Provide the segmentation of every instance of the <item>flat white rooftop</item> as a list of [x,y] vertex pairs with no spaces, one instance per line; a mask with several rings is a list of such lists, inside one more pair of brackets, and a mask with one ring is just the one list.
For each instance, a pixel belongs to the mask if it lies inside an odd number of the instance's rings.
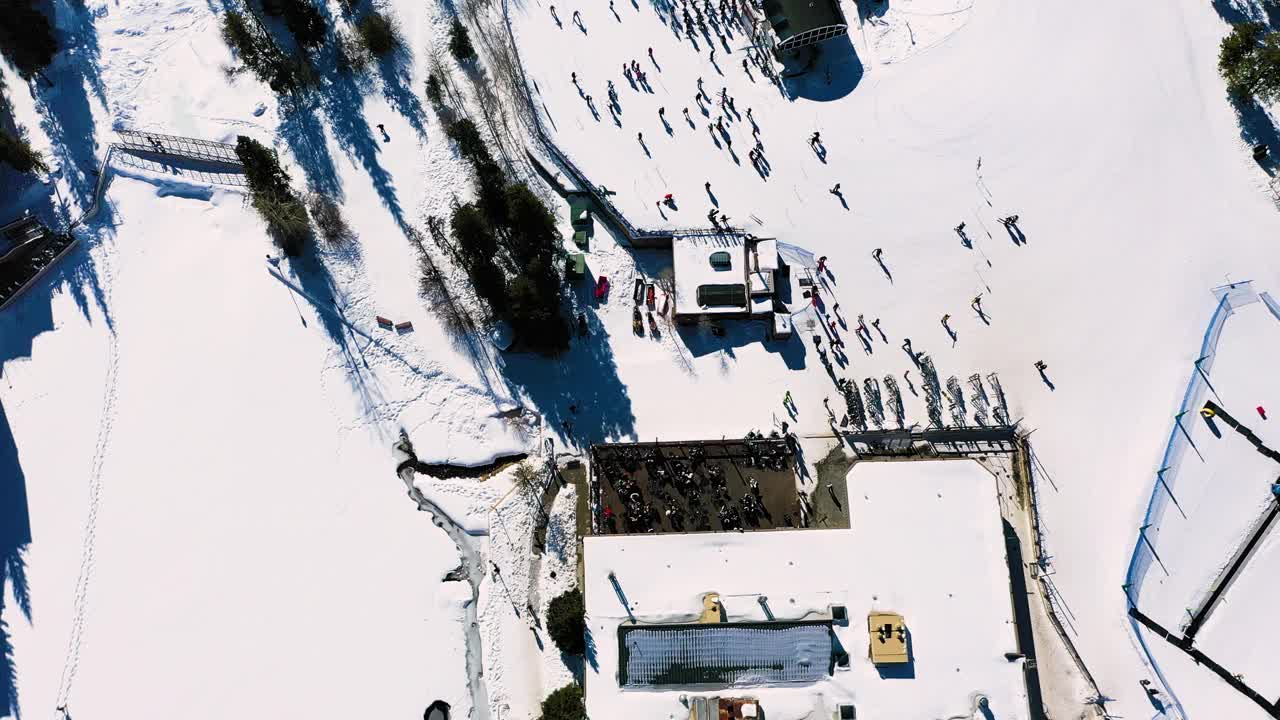
[[[854,466],[849,479],[852,529],[588,537],[585,541],[585,586],[588,623],[597,656],[586,675],[586,703],[590,717],[645,720],[688,717],[679,695],[756,696],[769,720],[830,720],[838,704],[854,703],[859,718],[945,717],[972,712],[976,695],[985,695],[995,717],[1012,720],[1029,717],[1020,659],[1010,663],[1003,654],[1017,651],[1001,522],[994,478],[973,460],[915,462],[863,462]],[[826,614],[832,604],[847,606],[849,625],[835,627],[836,640],[851,657],[850,666],[816,682],[732,688],[674,687],[659,689],[620,689],[618,681],[618,627],[630,621],[622,597],[639,624],[695,621],[702,609],[702,594],[719,592],[729,622],[768,620],[761,597],[776,620],[812,619]],[[868,659],[867,614],[880,610],[901,613],[910,632],[911,669],[881,675]]]
[[[742,313],[748,309],[747,294],[747,274],[745,241],[741,236],[731,235],[676,237],[672,242],[673,265],[676,287],[676,314],[683,315]],[[733,305],[711,304],[704,305],[699,302],[699,288],[706,286],[723,286],[737,285],[742,287],[741,302]],[[727,256],[727,264],[712,263],[712,255],[721,253]]]

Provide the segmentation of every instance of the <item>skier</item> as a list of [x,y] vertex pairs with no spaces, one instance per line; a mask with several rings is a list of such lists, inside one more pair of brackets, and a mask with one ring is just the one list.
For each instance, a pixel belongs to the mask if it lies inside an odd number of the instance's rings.
[[957,233],[963,234],[965,228],[966,222],[962,222],[953,229]]
[[941,324],[945,327],[947,327],[950,316],[949,313],[944,313],[941,319]]
[[579,11],[575,10],[572,15],[572,21],[580,26],[582,25],[581,17]]
[[881,257],[883,253],[882,248],[876,248],[871,253],[874,260],[881,263]]
[[820,136],[820,132],[815,131],[809,139],[809,143],[812,147],[818,145],[821,141]]
[[658,113],[660,117],[661,118],[665,119],[665,107],[660,107]]
[[837,196],[841,195],[841,183],[836,183],[833,187],[829,189],[830,193]]
[[675,205],[673,195],[674,194],[668,193],[664,197],[663,202],[669,206],[674,208]]
[[912,345],[910,338],[906,338],[902,345],[902,349],[908,354],[915,358],[915,354],[913,350]]
[[708,181],[704,183],[705,190],[709,195],[711,192],[711,183]]
[[838,315],[840,307],[840,303],[839,302],[835,302],[832,309],[834,313]]
[[576,73],[576,71],[572,72],[571,73],[571,82],[576,86],[578,85],[578,81]]
[[643,146],[644,142],[644,141],[642,132],[638,132],[637,135],[638,140]]
[[648,55],[651,61],[654,61],[656,65],[656,61],[654,59],[654,52],[652,47],[648,47]]
[[715,49],[713,46],[710,50],[710,54],[709,58],[712,63],[714,64],[715,62],[714,57],[715,59]]
[[881,319],[877,317],[871,324],[883,337],[883,333],[880,329],[880,325]]
[[827,258],[825,255],[818,258],[817,271],[818,273],[822,273],[825,269]]
[[789,390],[785,392],[783,400],[785,406],[794,406],[793,398]]
[[689,112],[687,107],[683,107],[683,115],[687,122],[692,122],[690,117]]
[[556,21],[557,25],[559,25],[560,21],[554,5],[550,5],[550,12],[554,20]]
[[1260,405],[1256,407],[1256,410],[1262,419],[1265,420],[1267,419],[1265,408]]
[[1043,374],[1047,368],[1047,365],[1041,360],[1037,360],[1034,365],[1037,370]]

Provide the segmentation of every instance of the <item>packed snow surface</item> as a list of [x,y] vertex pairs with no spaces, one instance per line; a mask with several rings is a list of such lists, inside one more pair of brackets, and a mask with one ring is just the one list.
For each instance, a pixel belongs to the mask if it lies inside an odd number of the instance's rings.
[[[715,438],[782,421],[781,393],[793,391],[801,434],[827,428],[821,400],[835,391],[805,338],[763,345],[759,326],[732,326],[724,338],[663,326],[658,338],[633,336],[624,293],[597,308],[577,289],[592,335],[555,361],[458,346],[422,305],[407,228],[468,198],[466,172],[421,96],[429,45],[444,47],[448,7],[390,0],[411,52],[358,83],[331,75],[313,103],[289,109],[250,77],[226,78],[216,3],[52,2],[67,47],[31,94],[4,69],[19,119],[49,153],[59,193],[74,209],[88,207],[113,126],[230,141],[242,133],[276,144],[298,183],[337,194],[360,241],[357,249],[269,267],[270,241],[242,199],[194,179],[115,173],[78,249],[0,318],[0,395],[33,530],[22,581],[28,616],[10,574],[3,612],[21,706],[31,715],[68,700],[75,716],[223,718],[245,707],[276,717],[412,716],[437,697],[467,711],[461,583],[439,582],[458,562],[455,546],[420,514],[393,473],[389,447],[405,428],[423,461],[474,464],[531,446],[536,432],[507,416],[517,405],[537,412],[543,432],[572,447],[607,438]],[[1116,715],[1147,718],[1153,710],[1138,681],[1151,676],[1128,631],[1121,583],[1149,489],[1213,299],[1207,289],[1232,279],[1280,288],[1273,242],[1280,220],[1214,69],[1225,22],[1201,0],[1109,5],[1102,16],[1063,2],[890,0],[864,19],[846,2],[852,35],[785,96],[741,69],[744,35],[717,50],[720,72],[643,2],[560,4],[558,28],[545,0],[511,3],[511,20],[543,123],[569,156],[641,226],[701,226],[714,198],[734,223],[830,257],[824,302],[842,304],[836,333],[879,318],[885,333],[835,372],[858,380],[919,373],[898,346],[907,338],[932,355],[943,378],[996,371],[1053,484],[1041,483],[1052,575],[1081,652]],[[1263,718],[1264,712],[1175,650],[1153,647],[1191,717]],[[745,577],[720,577],[688,558],[762,538],[814,543],[820,532],[622,540],[664,546],[699,584],[641,609],[685,613],[710,576],[727,592]],[[969,712],[968,693],[989,692],[997,718],[1018,710],[1016,665],[964,655],[935,715]],[[621,289],[670,265],[670,254],[621,248],[598,223],[587,267]],[[564,672],[536,683],[508,653],[506,681],[489,694],[501,717],[534,717],[538,692]],[[694,100],[697,79],[736,98],[718,147]],[[905,612],[921,643],[953,639],[964,627],[928,627],[937,613],[913,613],[898,585],[877,596]],[[791,592],[799,607],[823,608],[835,579],[797,572]],[[912,685],[870,675],[847,691],[875,705],[878,691],[911,694]],[[529,648],[530,628],[507,618],[488,646]],[[921,591],[940,590],[955,563],[928,557]],[[746,159],[752,140],[749,107],[770,165],[766,180]],[[654,93],[630,88],[620,68],[633,58],[642,64]],[[374,314],[414,322],[413,334],[378,334]],[[846,558],[823,547],[801,554],[779,547],[777,561]],[[937,518],[929,533],[972,532],[964,515]],[[1026,242],[1015,244],[995,218],[1019,213]],[[776,718],[804,716],[803,700],[775,699]],[[619,129],[604,108],[608,79],[620,92]],[[981,638],[983,658],[1011,645],[1011,632]],[[867,607],[872,578],[841,578]],[[906,393],[908,423],[926,421],[921,399]],[[636,599],[661,589],[619,576]],[[573,72],[602,115],[598,122],[569,77]],[[1232,594],[1268,579],[1245,572]],[[671,712],[676,701],[658,692],[648,699]],[[821,131],[825,163],[806,142]],[[968,308],[979,292],[989,325]],[[1212,623],[1250,621],[1221,609]],[[756,586],[737,586],[754,611]],[[1052,390],[1031,365],[1043,359]],[[1240,657],[1242,673],[1267,661]],[[951,229],[964,221],[971,249]],[[1270,392],[1242,384],[1244,399]],[[938,323],[949,312],[954,342]],[[885,272],[868,256],[882,247]],[[671,192],[679,210],[656,204]],[[579,9],[585,33],[567,21]]]

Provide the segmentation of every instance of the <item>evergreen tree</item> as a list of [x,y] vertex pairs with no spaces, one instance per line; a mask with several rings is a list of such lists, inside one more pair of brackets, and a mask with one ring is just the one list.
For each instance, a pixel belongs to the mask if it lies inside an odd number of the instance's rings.
[[459,18],[455,17],[450,27],[449,48],[452,55],[458,60],[463,62],[472,60],[477,56],[466,28]]
[[58,49],[48,17],[33,6],[32,0],[0,0],[0,52],[17,70],[20,76],[28,80],[48,66]]
[[442,101],[442,84],[439,78],[435,73],[430,73],[426,81],[426,96],[431,103],[438,106]]
[[236,152],[244,168],[252,204],[267,223],[269,231],[286,253],[292,256],[299,255],[311,233],[310,219],[303,201],[292,191],[288,174],[280,167],[276,152],[245,136],[238,136]]
[[569,684],[558,689],[545,698],[541,705],[542,714],[540,720],[586,720],[586,711],[581,688],[575,684]]
[[463,264],[469,267],[486,260],[492,262],[498,251],[497,243],[491,230],[479,209],[474,204],[468,203],[456,208],[451,218],[450,227],[455,245],[459,250]]
[[372,10],[357,23],[357,32],[363,43],[370,53],[377,57],[382,57],[396,49],[402,43],[399,30],[394,21],[387,16]]
[[0,129],[0,162],[9,165],[19,172],[24,173],[39,173],[48,172],[48,168],[41,153],[33,149],[21,129],[16,136]]
[[574,589],[562,594],[552,600],[548,607],[547,622],[548,632],[559,649],[564,653],[572,655],[582,654],[585,649],[585,612],[583,596],[580,590]]
[[323,44],[328,28],[324,17],[310,0],[280,0],[282,4],[284,20],[286,25],[301,47],[311,49],[316,48]]
[[1280,34],[1265,32],[1264,26],[1255,21],[1233,24],[1231,33],[1221,41],[1219,57],[1219,68],[1231,96],[1238,101],[1254,96],[1270,104],[1280,100]]

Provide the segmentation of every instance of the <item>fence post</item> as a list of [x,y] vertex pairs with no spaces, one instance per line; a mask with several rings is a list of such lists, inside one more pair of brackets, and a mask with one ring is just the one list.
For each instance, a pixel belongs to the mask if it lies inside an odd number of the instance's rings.
[[1163,474],[1171,468],[1167,466],[1160,469],[1157,473],[1157,478],[1159,482],[1164,488],[1184,519],[1188,519],[1164,478],[1163,479]]
[[1211,356],[1205,355],[1196,360],[1194,364],[1195,368],[1220,404],[1222,403],[1221,398],[1207,376],[1200,364],[1204,360],[1209,358]]
[[1204,462],[1205,460],[1192,439],[1189,433],[1181,423],[1181,417],[1186,414],[1185,410],[1175,415],[1175,422],[1179,429],[1181,430],[1191,446],[1196,452],[1199,458]]
[[1145,530],[1150,526],[1150,522],[1140,528],[1140,536],[1167,576],[1169,575],[1167,568],[1155,550],[1152,544],[1145,534]]

